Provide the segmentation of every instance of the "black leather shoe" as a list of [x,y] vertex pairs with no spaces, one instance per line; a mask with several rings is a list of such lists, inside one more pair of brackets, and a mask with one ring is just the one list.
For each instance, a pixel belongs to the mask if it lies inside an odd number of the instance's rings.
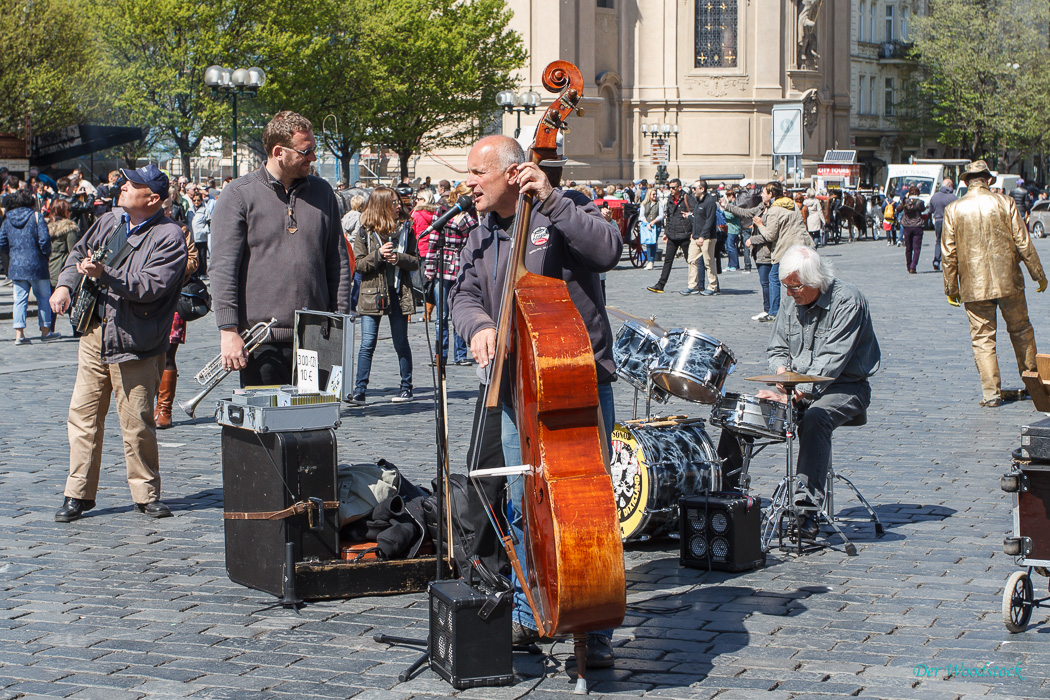
[[135,508],[140,512],[154,518],[159,518],[172,517],[172,513],[168,507],[159,500],[144,504],[135,504]]
[[94,508],[97,503],[93,500],[86,500],[69,497],[66,497],[61,508],[56,513],[54,517],[56,522],[71,522],[82,517],[83,513]]
[[798,532],[801,539],[809,541],[815,541],[819,532],[819,526],[817,522],[808,516],[803,515],[799,518],[798,527]]
[[594,633],[589,633],[587,637],[588,651],[587,649],[586,661],[588,669],[604,669],[611,668],[614,664],[615,658],[611,644],[611,638]]

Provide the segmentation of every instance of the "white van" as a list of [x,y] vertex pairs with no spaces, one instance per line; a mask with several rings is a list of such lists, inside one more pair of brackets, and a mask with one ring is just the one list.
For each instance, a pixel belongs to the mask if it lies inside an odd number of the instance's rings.
[[[1001,190],[1003,194],[1008,194],[1017,187],[1017,182],[1021,179],[1021,175],[1011,174],[1000,174],[996,171],[991,171],[992,175],[995,176],[995,181],[990,188]],[[960,183],[956,190],[956,195],[960,197],[964,195],[968,189],[965,183]]]

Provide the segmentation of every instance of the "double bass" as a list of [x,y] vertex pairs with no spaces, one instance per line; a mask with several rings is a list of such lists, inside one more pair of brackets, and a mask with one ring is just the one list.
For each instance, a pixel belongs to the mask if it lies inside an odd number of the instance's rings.
[[[588,331],[564,281],[527,272],[525,265],[533,203],[533,196],[521,193],[517,204],[508,271],[503,286],[497,329],[496,354],[486,396],[487,409],[500,406],[501,370],[509,357],[514,409],[525,471],[523,512],[528,566],[525,575],[508,536],[503,541],[533,611],[538,631],[544,636],[574,635],[579,680],[576,692],[585,692],[586,633],[621,625],[625,613],[626,591],[622,541],[611,480],[607,471],[607,444],[598,399],[595,360]],[[579,68],[567,61],[554,61],[545,68],[542,81],[547,91],[560,93],[539,122],[530,155],[556,187],[561,176],[557,150],[557,132],[567,130],[565,119],[575,111],[582,96],[583,80]]]

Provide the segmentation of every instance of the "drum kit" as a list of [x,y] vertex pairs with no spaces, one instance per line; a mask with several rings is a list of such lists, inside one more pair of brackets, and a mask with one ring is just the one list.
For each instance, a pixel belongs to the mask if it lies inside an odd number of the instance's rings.
[[[635,389],[635,416],[640,393],[646,400],[646,418],[616,424],[612,437],[613,449],[611,472],[624,541],[641,541],[678,531],[678,499],[696,493],[721,490],[723,479],[749,492],[748,471],[752,458],[768,445],[787,443],[786,472],[763,515],[762,546],[767,550],[774,534],[783,532],[782,521],[800,517],[794,505],[794,446],[796,410],[790,403],[722,391],[727,378],[736,366],[735,356],[724,343],[693,329],[662,329],[653,318],[644,319],[611,307],[607,312],[625,321],[616,336],[613,353],[617,374]],[[666,403],[672,396],[712,407],[708,421],[735,435],[742,451],[742,467],[723,475],[721,462],[704,427],[706,419],[681,416],[661,417],[651,415],[652,402]],[[833,378],[786,373],[745,378],[750,381],[780,386],[790,392],[799,384],[828,381]]]

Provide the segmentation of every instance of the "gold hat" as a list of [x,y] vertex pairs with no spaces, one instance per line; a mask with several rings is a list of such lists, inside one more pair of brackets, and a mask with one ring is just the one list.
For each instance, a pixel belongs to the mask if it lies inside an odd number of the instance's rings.
[[968,183],[971,178],[980,176],[989,178],[989,184],[995,183],[996,179],[988,167],[986,161],[982,160],[976,160],[968,164],[960,177],[963,183]]

